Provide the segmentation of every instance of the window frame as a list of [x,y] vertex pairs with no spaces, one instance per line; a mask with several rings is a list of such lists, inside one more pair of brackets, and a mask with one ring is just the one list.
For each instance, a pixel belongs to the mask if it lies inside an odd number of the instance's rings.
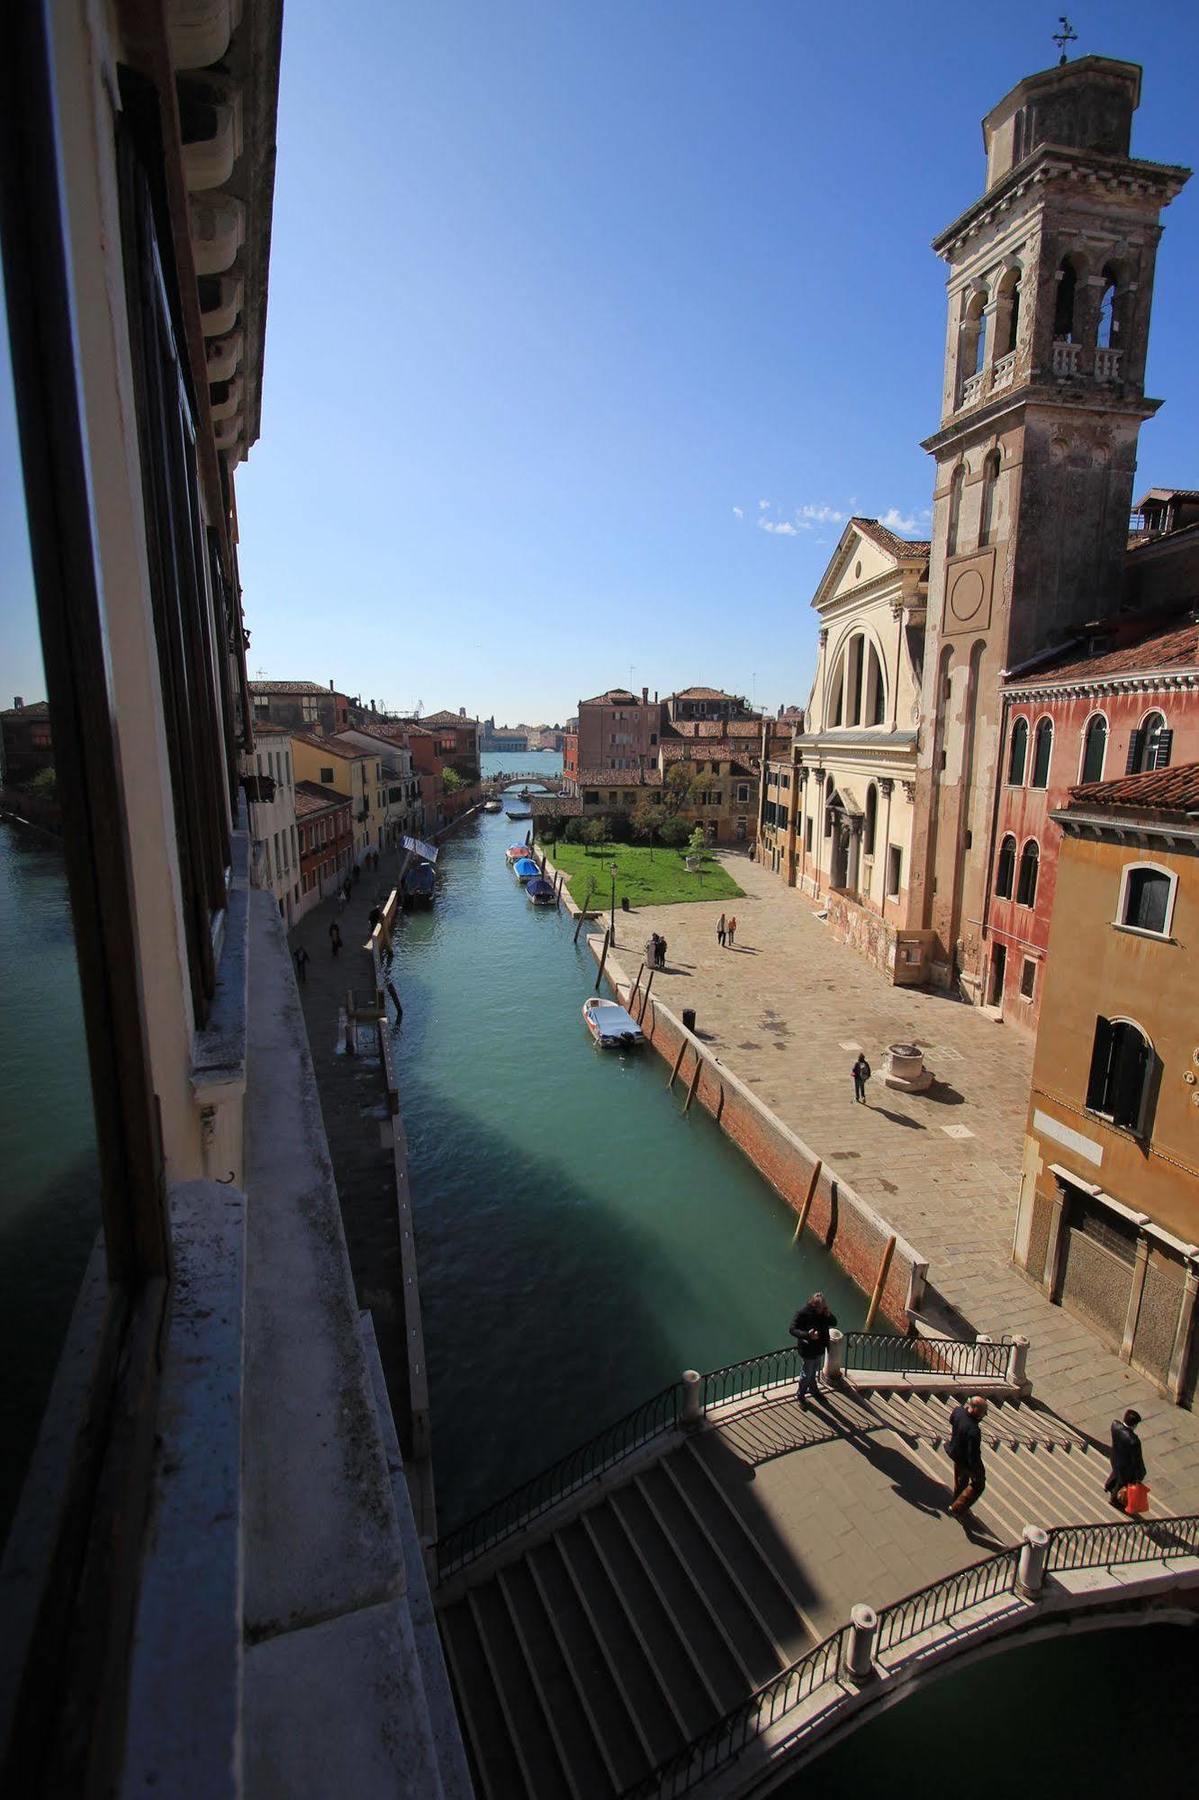
[[[1111,1019],[1097,1014],[1084,1104],[1086,1111],[1116,1129],[1143,1139],[1151,1134],[1152,1100],[1158,1061],[1152,1040],[1138,1021],[1119,1014]],[[1128,1097],[1119,1091],[1119,1082],[1129,1083],[1129,1068],[1120,1066],[1120,1058],[1128,1054],[1117,1045],[1117,1033],[1134,1034],[1139,1041],[1143,1052],[1136,1107],[1121,1110],[1117,1103]],[[1126,1044],[1131,1040],[1126,1036],[1119,1038],[1119,1044]],[[1100,1073],[1101,1057],[1105,1065]],[[1102,1082],[1102,1096],[1097,1094]]]
[[1021,999],[1031,1004],[1035,998],[1036,992],[1036,979],[1038,964],[1037,958],[1024,956],[1022,960],[1021,972],[1018,987],[1018,992]]
[[[1015,887],[1018,843],[1015,834],[1010,832],[1003,835],[996,857],[996,871],[994,889],[994,896],[1009,901],[1013,900]],[[1010,848],[1010,855],[1005,859],[1005,854]],[[1006,875],[1006,886],[1001,885]]]
[[[1031,728],[1029,716],[1022,714],[1018,714],[1013,717],[1009,733],[1008,754],[1006,759],[1005,778],[1005,785],[1011,787],[1025,787],[1028,769]],[[1022,740],[1021,745],[1020,766],[1018,775],[1013,776],[1018,731]]]
[[[1103,780],[1107,755],[1111,740],[1111,726],[1106,714],[1100,709],[1089,715],[1084,725],[1081,738],[1078,779],[1080,786]],[[1087,776],[1086,771],[1090,735],[1096,724],[1102,724],[1104,736],[1103,747],[1098,775]]]
[[[1039,841],[1034,837],[1029,837],[1021,847],[1016,880],[1015,903],[1031,910],[1035,909],[1039,880]],[[1031,886],[1033,890],[1028,898],[1024,897],[1026,867],[1031,867],[1033,871]],[[1030,863],[1028,860],[1030,849],[1034,853]]]
[[[1050,784],[1055,733],[1053,719],[1049,714],[1043,714],[1037,720],[1032,730],[1031,741],[1032,756],[1028,772],[1028,785],[1031,790],[1046,791]],[[1040,769],[1041,745],[1047,740],[1048,745],[1043,772]]]
[[[1142,859],[1122,866],[1115,916],[1111,922],[1115,929],[1138,937],[1161,942],[1173,942],[1172,925],[1178,882],[1178,874],[1158,863]],[[1165,877],[1168,883],[1164,926],[1161,932],[1129,923],[1125,916],[1128,904],[1130,879],[1136,872],[1150,872]]]

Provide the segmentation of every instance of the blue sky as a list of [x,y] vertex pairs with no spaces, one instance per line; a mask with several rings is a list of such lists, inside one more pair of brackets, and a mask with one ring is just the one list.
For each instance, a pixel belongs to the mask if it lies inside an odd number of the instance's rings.
[[[627,680],[665,690],[695,680],[753,692],[762,704],[805,700],[815,651],[810,596],[849,512],[870,512],[918,535],[926,524],[932,467],[917,441],[936,427],[944,337],[944,271],[928,244],[982,189],[981,117],[1018,78],[1053,62],[1054,13],[1022,0],[984,14],[941,2],[832,8],[780,0],[431,0],[408,5],[287,0],[262,438],[238,478],[242,568],[253,671],[328,681],[399,708],[452,706],[509,719],[563,718],[581,695]],[[1168,402],[1142,433],[1138,484],[1199,485],[1194,295],[1199,284],[1199,193],[1188,190],[1168,211],[1159,261],[1148,389]],[[1133,152],[1156,161],[1195,162],[1199,7],[1172,3],[1131,7],[1103,2],[1078,15],[1078,51],[1130,58],[1146,68]]]

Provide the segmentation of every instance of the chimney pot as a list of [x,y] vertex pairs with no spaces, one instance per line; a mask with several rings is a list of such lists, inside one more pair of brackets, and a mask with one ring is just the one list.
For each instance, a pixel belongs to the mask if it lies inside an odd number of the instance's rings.
[[19,711],[24,709],[24,698],[18,694],[14,699],[13,705],[15,710]]

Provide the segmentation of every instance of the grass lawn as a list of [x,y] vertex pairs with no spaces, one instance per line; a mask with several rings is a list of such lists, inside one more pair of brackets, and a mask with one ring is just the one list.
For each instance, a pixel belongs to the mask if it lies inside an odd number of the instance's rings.
[[619,844],[599,850],[562,841],[554,847],[542,845],[551,862],[564,872],[572,899],[580,906],[584,905],[590,880],[596,884],[592,907],[601,911],[611,900],[611,862],[617,865],[617,903],[626,895],[632,907],[743,897],[744,892],[719,863],[705,856],[702,873],[688,871],[681,852],[658,847],[652,853],[648,847]]

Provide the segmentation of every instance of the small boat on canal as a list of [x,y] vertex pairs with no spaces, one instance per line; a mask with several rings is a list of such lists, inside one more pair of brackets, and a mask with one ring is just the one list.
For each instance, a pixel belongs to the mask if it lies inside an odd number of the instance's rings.
[[431,907],[434,899],[436,879],[436,872],[432,864],[418,860],[405,872],[402,882],[402,904],[406,909]]
[[585,1023],[597,1047],[604,1049],[628,1049],[643,1045],[646,1040],[639,1026],[626,1009],[613,1001],[592,996],[583,1005],[582,1012]]
[[539,875],[528,880],[526,892],[529,899],[534,905],[549,906],[555,905],[555,891],[554,884],[543,876]]
[[532,815],[531,810],[522,810],[513,811],[509,810],[506,815],[508,819],[513,821],[531,819]]
[[493,797],[485,802],[483,808],[484,811],[491,814],[498,814],[502,809],[502,804],[499,799]]
[[522,884],[540,875],[540,871],[536,862],[526,855],[513,864],[513,871]]
[[518,844],[510,846],[505,853],[507,861],[512,864],[529,856],[529,845],[523,842]]

